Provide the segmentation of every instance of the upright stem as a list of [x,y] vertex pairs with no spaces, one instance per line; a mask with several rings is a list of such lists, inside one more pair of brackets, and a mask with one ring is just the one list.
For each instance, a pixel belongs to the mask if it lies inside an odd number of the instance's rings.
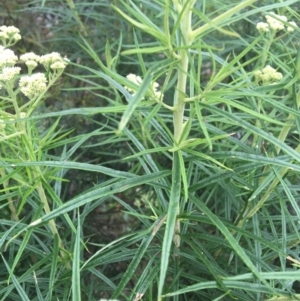
[[73,0],[66,0],[67,4],[68,4],[71,11],[73,12],[74,16],[75,19],[79,27],[80,31],[84,37],[86,37],[88,36],[87,31],[83,23],[80,18],[80,17],[76,8],[76,6]]
[[[33,171],[32,171],[34,178],[38,183],[36,186],[36,190],[43,205],[43,208],[46,214],[49,214],[51,211],[42,182],[41,176],[42,174],[39,167],[33,167]],[[64,246],[61,238],[59,234],[54,220],[50,220],[48,224],[53,235],[53,236],[57,235],[59,243],[60,251],[62,258],[66,260],[66,265],[68,269],[71,269],[70,263],[67,261],[68,257],[64,250]],[[18,122],[17,127],[22,134],[21,141],[30,141],[31,139],[28,133],[25,122]],[[16,114],[17,119],[20,119],[21,110],[18,104],[16,96],[14,94],[12,89],[8,89],[8,92],[11,98]],[[28,155],[27,159],[30,161],[37,161],[35,155],[29,155],[36,153],[30,149],[29,143],[24,142],[25,149]],[[19,220],[16,209],[11,199],[9,205],[12,216],[15,221]],[[31,104],[31,108],[27,109],[27,114],[29,111],[29,117],[35,106]],[[52,86],[57,78],[49,83],[48,87]],[[0,174],[3,178],[4,174],[4,170],[0,169]],[[43,96],[41,95],[38,99],[39,99]]]
[[[180,59],[178,65],[178,77],[176,89],[174,97],[174,111],[173,116],[174,132],[174,136],[175,144],[179,143],[179,141],[183,131],[183,121],[185,106],[186,91],[187,79],[189,60],[188,56],[189,46],[193,43],[193,38],[191,37],[192,29],[192,9],[195,3],[195,0],[185,0],[182,7],[179,2],[174,0],[174,4],[178,11],[178,15],[182,14],[181,15],[180,29],[181,29],[180,35],[181,44],[180,42],[181,49],[179,55]],[[176,248],[179,249],[180,247],[180,220],[178,219],[175,224],[173,240]],[[173,164],[172,168],[173,174],[176,167],[173,159]],[[177,213],[179,214],[180,210],[180,204],[178,203]]]

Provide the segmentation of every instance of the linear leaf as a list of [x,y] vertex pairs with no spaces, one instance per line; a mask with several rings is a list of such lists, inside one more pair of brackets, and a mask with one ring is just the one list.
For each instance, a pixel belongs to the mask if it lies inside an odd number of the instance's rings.
[[164,285],[168,267],[171,249],[172,240],[174,235],[174,231],[176,219],[178,213],[179,203],[181,191],[181,172],[180,167],[181,169],[179,153],[174,151],[173,158],[172,184],[168,210],[167,219],[165,232],[163,241],[161,259],[161,268],[159,281],[158,286],[158,300],[161,300]]

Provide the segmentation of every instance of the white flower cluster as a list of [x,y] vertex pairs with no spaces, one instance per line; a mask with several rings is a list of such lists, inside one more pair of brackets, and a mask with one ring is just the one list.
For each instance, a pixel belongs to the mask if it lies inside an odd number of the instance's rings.
[[37,66],[40,59],[40,56],[37,55],[32,52],[28,52],[30,53],[26,53],[20,56],[20,60],[24,61],[24,62],[27,66],[29,70],[31,70],[30,72]]
[[0,80],[6,82],[8,82],[14,80],[16,76],[20,74],[21,68],[19,67],[5,67],[2,70],[1,74],[0,72]]
[[282,73],[278,72],[273,68],[269,65],[266,66],[266,67],[261,70],[254,71],[254,76],[257,83],[262,82],[263,84],[264,85],[273,84],[282,79]]
[[0,39],[5,46],[10,46],[14,44],[19,40],[21,39],[21,37],[19,29],[13,26],[8,26],[2,25],[4,26],[0,26]]
[[288,32],[293,32],[295,27],[296,29],[298,26],[294,21],[288,22],[287,22],[287,18],[286,16],[278,15],[272,12],[269,15],[265,16],[267,23],[263,22],[259,22],[256,26],[257,30],[263,33],[268,31],[269,33],[270,29],[277,32],[277,31],[284,30],[285,28],[285,23],[288,23],[291,26],[286,26],[287,33]]
[[[126,78],[130,81],[139,86],[142,84],[142,79],[141,77],[131,73],[127,75]],[[134,90],[130,88],[125,86],[125,90],[126,89],[130,92],[136,93],[135,92]]]
[[53,70],[59,70],[64,69],[69,61],[70,60],[62,58],[60,54],[56,52],[52,52],[52,53],[44,55],[40,57],[39,62],[44,65],[45,68],[48,72],[49,68],[49,67]]
[[[60,75],[70,60],[61,57],[60,53],[54,52],[41,56],[39,56],[32,52],[28,52],[20,56],[20,60],[24,62],[28,69],[28,75],[21,77],[19,84],[20,90],[23,94],[31,99],[37,97],[42,93],[46,91],[47,85],[47,80],[45,74],[39,73],[31,75],[33,69],[37,67],[38,63],[42,64],[51,76],[51,70],[56,76]],[[21,67],[14,67],[18,60],[18,58],[12,50],[5,48],[21,39],[21,37],[17,28],[13,26],[0,26],[0,41],[4,46],[0,45],[0,85],[0,90],[5,84],[12,88],[15,80],[19,75],[21,71]]]
[[[18,58],[14,53],[13,51],[9,49],[5,49],[4,47],[0,45],[0,81],[8,82],[12,82],[15,77],[15,76],[19,74],[21,69],[17,67],[14,67],[18,59]],[[2,87],[2,85],[0,85],[0,90]]]
[[13,51],[9,49],[5,49],[4,47],[0,45],[0,69],[4,67],[10,67],[15,65],[18,59],[18,58],[14,53]]
[[46,77],[44,73],[37,73],[35,74],[21,77],[19,84],[21,92],[26,96],[31,99],[38,97],[41,93],[45,92],[47,87],[47,81]]
[[[151,92],[150,93],[155,99],[160,100],[163,98],[163,94],[162,92],[158,90],[159,86],[160,85],[156,82],[153,82],[150,89]],[[141,77],[131,73],[127,75],[126,78],[137,85],[138,86],[140,86],[142,83],[142,79]],[[126,89],[130,92],[134,94],[135,92],[134,90],[130,88],[125,86],[125,90]]]

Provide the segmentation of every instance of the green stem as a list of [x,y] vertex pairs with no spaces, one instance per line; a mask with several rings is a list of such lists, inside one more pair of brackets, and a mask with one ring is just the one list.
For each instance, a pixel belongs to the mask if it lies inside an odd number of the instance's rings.
[[[191,34],[192,32],[192,9],[196,1],[193,0],[182,6],[177,1],[173,1],[178,10],[178,15],[180,15],[182,9],[184,9],[181,16],[181,21],[180,25],[181,31],[181,45],[182,49],[180,50],[179,57],[180,57],[178,67],[178,77],[176,89],[174,97],[174,110],[173,114],[174,134],[174,139],[175,144],[179,143],[183,130],[184,120],[185,100],[186,96],[187,74],[188,73],[189,57],[188,56],[189,46],[192,45],[194,39]],[[180,221],[178,218],[175,223],[173,241],[177,249],[181,248],[180,247]],[[177,168],[174,163],[174,157],[172,169],[173,173],[175,172],[174,168]],[[178,202],[177,214],[181,213],[180,212],[180,205]],[[177,183],[178,186],[182,184]],[[176,185],[173,182],[172,185]]]
[[[39,175],[40,171],[37,169],[33,170],[34,179],[39,182],[36,188],[37,191],[40,199],[43,204],[43,208],[46,214],[49,214],[51,211],[47,199],[43,185]],[[48,223],[53,236],[57,235],[59,243],[61,257],[64,259],[67,259],[67,254],[64,250],[64,245],[58,231],[55,223],[54,220],[50,220]],[[66,261],[66,266],[70,271],[71,267],[70,262]]]
[[70,9],[73,13],[76,21],[79,26],[80,31],[84,37],[87,37],[88,35],[85,27],[80,18],[77,10],[73,0],[66,0],[67,4],[68,4]]
[[[33,174],[35,181],[39,181],[36,187],[36,190],[43,205],[45,213],[48,214],[51,212],[44,189],[42,182],[42,174],[39,167],[33,167]],[[62,258],[66,259],[66,254],[64,251],[64,246],[57,229],[55,222],[52,219],[49,223],[49,226],[53,235],[57,235],[59,241],[60,251]],[[20,119],[21,108],[18,105],[17,99],[15,93],[11,90],[8,89],[9,96],[10,96],[14,107],[17,119]],[[28,135],[26,127],[26,122],[18,122],[17,126],[22,133],[21,137],[21,141],[25,140],[27,141],[31,141],[31,137]],[[35,157],[30,155],[36,153],[31,149],[29,147],[29,143],[24,142],[25,149],[28,156],[28,160],[33,162],[38,160]],[[37,103],[42,97],[46,92],[46,90],[43,94],[38,97],[30,107],[27,112],[29,116]],[[15,208],[12,202],[10,202],[10,209],[13,216],[16,221],[18,218]],[[54,83],[57,78],[53,79],[50,82],[47,89]],[[67,262],[67,268],[71,269],[69,262]]]
[[[277,32],[273,31],[270,34],[270,38],[266,41],[265,42],[262,48],[263,49],[262,54],[262,58],[259,63],[258,68],[259,69],[260,69],[264,68],[267,62],[268,54],[269,54],[269,50],[274,40],[276,33]],[[257,144],[258,140],[258,135],[255,134],[253,138],[252,147],[255,148]],[[258,99],[258,103],[257,108],[258,113],[261,113],[262,101],[261,99]],[[259,119],[257,119],[256,122],[256,127],[261,128],[261,123]]]

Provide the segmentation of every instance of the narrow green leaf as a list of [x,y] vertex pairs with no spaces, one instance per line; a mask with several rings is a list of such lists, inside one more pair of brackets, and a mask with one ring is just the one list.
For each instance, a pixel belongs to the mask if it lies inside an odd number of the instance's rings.
[[232,248],[245,264],[257,278],[258,279],[264,284],[267,289],[274,292],[274,289],[270,287],[266,280],[262,278],[259,271],[257,269],[238,242],[233,236],[228,229],[215,214],[213,214],[205,204],[197,199],[194,195],[190,195],[189,198],[194,204],[200,210],[207,216],[220,231],[224,236]]
[[161,226],[162,225],[165,218],[165,216],[162,217],[158,219],[157,219],[153,226],[153,230],[150,235],[146,238],[143,239],[142,242],[137,250],[135,255],[130,264],[127,268],[125,273],[122,278],[119,284],[115,290],[113,294],[112,298],[117,298],[125,287],[127,283],[131,280],[131,278],[143,257],[149,245],[153,239],[157,231]]
[[129,55],[141,53],[151,54],[153,53],[160,52],[160,53],[168,49],[169,48],[161,46],[157,46],[155,47],[143,48],[126,50],[121,52],[122,55]]
[[171,191],[168,209],[167,219],[165,232],[163,241],[161,259],[161,268],[158,286],[158,300],[160,301],[162,297],[163,288],[165,283],[169,261],[171,249],[172,241],[174,234],[174,230],[179,207],[180,196],[181,192],[181,172],[180,168],[181,168],[179,156],[178,152],[174,152],[173,157],[172,183]]
[[77,229],[74,247],[73,259],[72,270],[72,301],[81,301],[81,295],[80,266],[80,235],[81,231],[80,216],[79,210],[77,210],[78,219],[77,220]]
[[152,77],[151,70],[149,70],[144,79],[141,85],[138,90],[131,99],[123,115],[119,124],[118,131],[119,134],[126,126],[130,118],[134,112],[138,105],[144,98],[144,96],[147,92],[151,83]]
[[[0,239],[0,250],[1,250],[3,245],[4,245],[6,239],[10,234],[21,222],[20,220],[19,222],[15,223],[6,231],[5,232]],[[0,221],[1,223],[1,219]]]
[[10,268],[5,259],[2,255],[1,252],[0,254],[5,265],[9,273],[10,277],[11,278],[14,285],[19,294],[20,298],[20,300],[25,301],[30,301],[30,300],[26,293],[20,284],[18,280],[14,275],[12,270]]
[[84,170],[97,172],[105,174],[113,177],[126,178],[131,178],[135,177],[135,175],[127,172],[120,171],[102,166],[99,166],[92,164],[76,162],[62,161],[39,161],[35,162],[27,162],[21,163],[9,164],[5,162],[0,162],[0,167],[17,167],[21,166],[24,167],[33,166],[56,167],[69,169]]
[[9,276],[8,281],[13,277],[13,274],[14,270],[18,264],[23,253],[23,252],[25,249],[32,234],[33,230],[34,229],[29,229],[25,234],[22,240],[22,242],[15,257],[14,256],[14,260],[11,270],[10,268],[10,272]]
[[240,118],[235,114],[232,114],[220,109],[215,106],[211,106],[200,102],[200,106],[202,106],[207,109],[227,118],[233,121],[237,124],[241,126],[255,134],[258,135],[263,138],[277,146],[283,151],[288,154],[294,159],[300,162],[300,154],[296,151],[283,142],[279,140],[275,137],[270,134],[259,128],[254,126],[251,124]]
[[57,271],[57,262],[59,257],[58,252],[59,254],[59,244],[58,235],[56,234],[52,237],[54,238],[52,254],[52,261],[50,274],[49,281],[48,295],[49,299],[50,300],[52,296],[53,289],[55,286],[55,278]]
[[210,152],[212,149],[212,142],[208,132],[202,116],[201,109],[198,101],[194,101],[195,105],[196,113],[200,127],[206,139],[206,141],[208,145]]
[[[269,288],[259,284],[245,282],[237,281],[230,281],[224,280],[223,284],[229,289],[234,288],[246,291],[251,291],[256,293],[259,292],[268,294],[283,295],[290,296],[282,290],[277,290],[273,289],[269,289]],[[175,292],[169,293],[163,296],[165,297],[169,297],[181,294],[185,294],[191,292],[195,292],[200,290],[211,289],[219,289],[219,284],[215,281],[211,281],[207,282],[203,282],[188,286]]]
[[183,186],[184,196],[184,201],[187,201],[188,197],[188,184],[186,172],[185,164],[183,156],[182,151],[178,151],[180,165],[181,177]]
[[46,222],[52,219],[70,211],[78,208],[96,199],[99,199],[105,196],[110,195],[127,190],[127,189],[144,184],[149,184],[170,174],[170,171],[161,171],[149,175],[137,176],[136,177],[120,181],[116,183],[110,184],[106,186],[98,185],[93,189],[85,193],[78,196],[68,202],[64,204],[60,207],[53,210],[53,211],[32,223],[28,226],[34,226],[39,224],[43,222]]

